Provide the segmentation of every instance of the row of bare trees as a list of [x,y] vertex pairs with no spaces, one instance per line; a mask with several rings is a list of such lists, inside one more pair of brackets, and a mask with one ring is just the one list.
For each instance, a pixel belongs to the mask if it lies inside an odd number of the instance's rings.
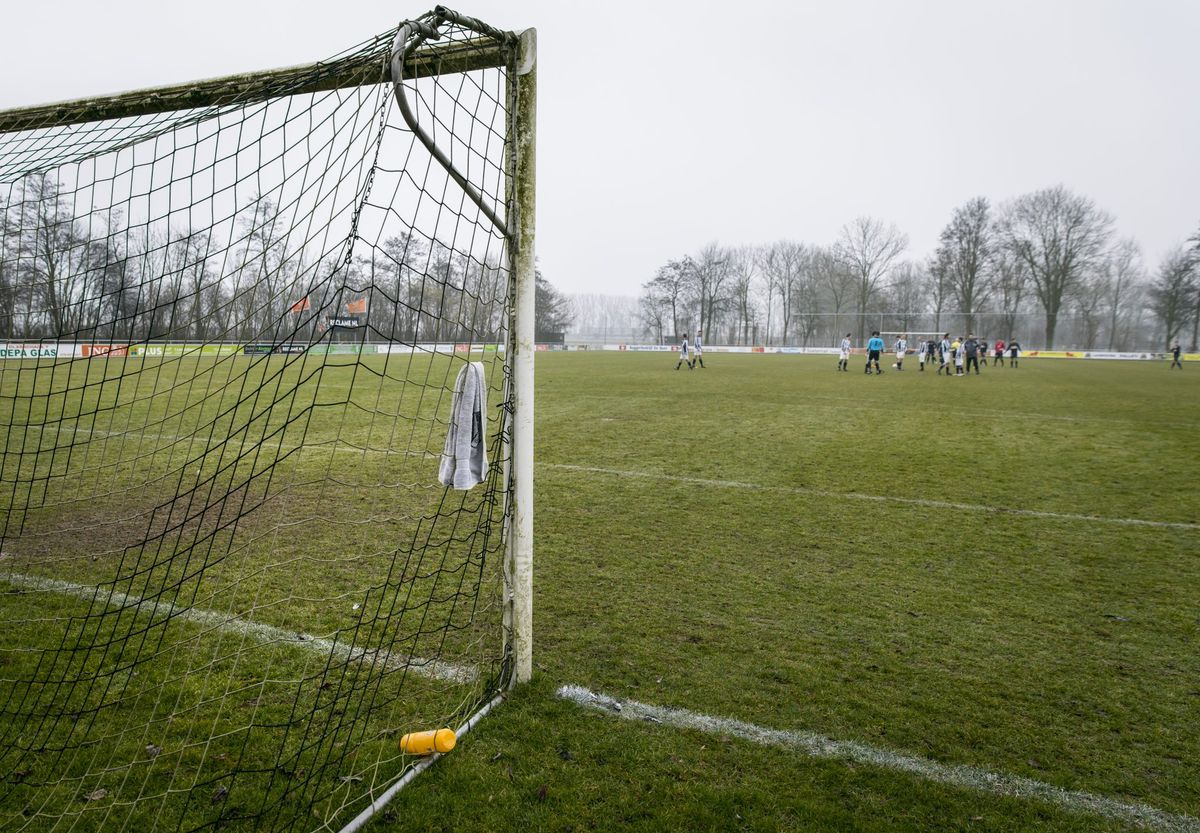
[[[418,341],[492,340],[503,336],[509,273],[500,266],[404,231],[387,237],[376,247],[359,240],[353,252],[340,240],[327,251],[314,251],[312,242],[297,242],[297,223],[268,198],[258,197],[227,221],[202,230],[180,229],[164,219],[127,224],[119,211],[83,211],[77,217],[73,200],[52,177],[30,177],[0,196],[0,337],[6,340],[52,339],[115,342],[161,341],[283,341],[323,339],[332,319],[357,319],[358,333],[334,327],[339,337]],[[561,297],[543,279],[539,279],[540,314],[561,328],[566,313]]]
[[644,334],[663,340],[700,327],[710,340],[741,344],[834,344],[848,329],[861,339],[872,329],[973,332],[1052,347],[1064,341],[1081,349],[1158,349],[1181,338],[1189,325],[1193,350],[1200,335],[1200,233],[1168,254],[1151,277],[1135,241],[1115,237],[1113,219],[1088,199],[1059,186],[1020,196],[996,210],[984,196],[958,207],[941,233],[936,251],[924,260],[903,259],[910,241],[896,226],[865,216],[845,225],[832,246],[780,241],[756,247],[705,246],[696,254],[667,262],[643,287],[638,313]]

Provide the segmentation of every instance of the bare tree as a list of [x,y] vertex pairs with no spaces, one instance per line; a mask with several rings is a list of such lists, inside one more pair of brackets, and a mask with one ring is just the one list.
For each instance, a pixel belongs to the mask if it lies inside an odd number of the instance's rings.
[[[1190,348],[1192,352],[1200,351],[1200,281],[1194,281],[1195,285],[1193,292],[1193,303],[1191,312],[1192,326],[1192,335]],[[1193,268],[1193,274],[1200,265],[1200,231],[1197,231],[1188,241],[1192,246],[1186,251]]]
[[920,264],[910,261],[904,261],[894,268],[889,294],[895,317],[899,329],[906,332],[910,330],[913,318],[923,313],[925,309],[925,289],[927,278]]
[[955,210],[951,220],[941,233],[939,245],[934,257],[940,273],[947,281],[960,310],[965,316],[964,326],[967,332],[974,332],[974,317],[987,293],[986,279],[994,247],[989,203],[985,197],[976,197]]
[[61,194],[59,184],[47,175],[28,178],[23,195],[14,201],[12,218],[20,230],[18,237],[18,279],[30,288],[30,318],[36,319],[45,316],[41,333],[57,337],[66,337],[78,332],[86,300],[91,292],[87,289],[90,273],[88,262],[93,252],[92,241],[78,228],[70,204]]
[[1002,248],[995,252],[993,260],[995,299],[1000,307],[1003,339],[1013,340],[1017,332],[1016,323],[1028,285],[1028,269],[1024,261],[1010,250]]
[[1097,266],[1107,248],[1113,220],[1110,216],[1097,208],[1090,199],[1073,194],[1062,185],[1018,197],[1004,209],[1000,226],[1002,242],[1026,264],[1034,290],[1045,312],[1046,326],[1046,347],[1053,347],[1058,316],[1064,300],[1077,287],[1089,270]]
[[1163,263],[1158,265],[1158,274],[1148,291],[1151,311],[1163,324],[1165,346],[1170,346],[1178,337],[1192,310],[1192,294],[1196,292],[1195,265],[1188,252],[1177,246],[1163,258]]
[[823,276],[820,266],[811,250],[805,249],[801,258],[801,266],[798,277],[795,281],[792,296],[797,333],[799,337],[800,346],[807,347],[811,339],[817,332],[821,323],[823,283]]
[[857,279],[856,303],[859,320],[859,336],[861,340],[865,332],[865,319],[869,304],[877,294],[893,263],[908,246],[908,238],[894,225],[884,225],[881,221],[867,217],[860,217],[842,228],[840,238],[835,248],[838,257]]
[[711,333],[717,316],[730,302],[727,292],[727,285],[734,273],[734,267],[732,253],[713,242],[704,247],[693,262],[693,276],[700,306],[700,326]]
[[730,287],[732,306],[735,316],[733,325],[737,338],[736,343],[743,344],[750,343],[752,321],[757,320],[757,311],[755,307],[752,290],[757,272],[757,265],[753,250],[748,247],[738,247],[726,251],[726,260],[731,277]]
[[836,342],[841,336],[840,315],[846,310],[853,297],[856,285],[856,277],[841,260],[833,249],[825,247],[819,247],[811,250],[810,261],[815,277],[823,292],[827,294],[833,305],[832,333]]
[[18,274],[18,267],[20,255],[19,236],[19,226],[10,219],[8,211],[0,214],[0,339],[16,338],[25,334],[19,328],[19,309],[28,303],[23,301],[23,287]]
[[[782,343],[786,343],[795,309],[794,296],[802,265],[806,257],[806,248],[801,244],[788,241],[779,241],[768,245],[758,252],[758,266],[766,279],[772,295],[777,295],[780,299],[780,314],[782,318],[781,337]],[[768,316],[768,338],[771,330],[770,319]]]
[[1095,349],[1103,319],[1103,299],[1106,292],[1105,279],[1102,272],[1096,272],[1085,277],[1080,283],[1074,295],[1075,307],[1078,313],[1081,331],[1078,335],[1081,347],[1085,350]]
[[554,334],[565,332],[575,318],[570,299],[551,284],[542,274],[540,270],[536,270],[535,327],[535,332],[542,334]]
[[929,296],[935,317],[934,329],[940,332],[942,328],[942,318],[946,305],[952,294],[952,287],[950,278],[945,264],[938,260],[937,256],[931,256],[927,262],[927,269],[926,290]]
[[1197,291],[1194,261],[1184,249],[1176,247],[1164,259],[1159,268],[1157,277],[1148,290],[1151,311],[1162,323],[1164,330],[1164,346],[1169,347],[1176,341],[1192,310],[1193,294]]
[[1108,309],[1108,350],[1122,349],[1122,318],[1128,315],[1130,308],[1130,296],[1135,287],[1145,280],[1145,269],[1142,263],[1140,248],[1133,239],[1123,239],[1114,246],[1101,268],[1102,274],[1101,285],[1103,300]]
[[[678,260],[672,260],[658,269],[653,279],[643,285],[642,314],[653,313],[648,321],[663,318],[671,322],[671,337],[677,336],[680,331],[680,313],[684,308],[695,270],[694,262],[688,256]],[[660,307],[665,313],[660,316],[653,314]]]

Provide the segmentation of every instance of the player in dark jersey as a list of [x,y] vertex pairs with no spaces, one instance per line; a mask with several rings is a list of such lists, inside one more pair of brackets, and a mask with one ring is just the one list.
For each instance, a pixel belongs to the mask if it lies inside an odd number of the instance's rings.
[[1010,367],[1015,368],[1018,366],[1018,359],[1021,351],[1021,347],[1017,341],[1010,339],[1008,346],[1010,357]]
[[966,355],[966,359],[965,374],[970,374],[972,366],[974,366],[975,374],[979,375],[980,371],[979,369],[978,356],[980,348],[979,344],[972,335],[968,335],[967,339],[963,345]]
[[1173,369],[1177,367],[1182,370],[1183,368],[1181,361],[1181,348],[1178,342],[1172,347],[1172,353],[1173,357],[1169,369]]

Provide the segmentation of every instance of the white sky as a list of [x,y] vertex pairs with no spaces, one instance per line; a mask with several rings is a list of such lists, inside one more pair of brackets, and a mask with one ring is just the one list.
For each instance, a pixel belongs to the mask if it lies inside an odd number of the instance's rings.
[[[979,194],[994,202],[1057,183],[1089,196],[1117,218],[1118,233],[1139,240],[1150,267],[1200,225],[1200,3],[1193,0],[844,0],[738,3],[613,0],[592,4],[530,0],[465,0],[455,9],[507,29],[539,29],[538,252],[544,274],[563,291],[635,294],[660,264],[714,241],[730,245],[785,239],[832,243],[842,225],[862,213],[895,223],[911,237],[910,258],[928,255],[954,207]],[[341,2],[210,0],[200,3],[45,0],[5,4],[0,109],[321,60],[432,6],[372,0]]]

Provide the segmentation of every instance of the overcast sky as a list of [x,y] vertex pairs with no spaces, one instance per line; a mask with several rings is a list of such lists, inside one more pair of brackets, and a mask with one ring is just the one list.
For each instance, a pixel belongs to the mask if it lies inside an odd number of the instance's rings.
[[[784,238],[831,243],[843,224],[862,214],[893,222],[910,236],[910,258],[927,256],[954,208],[978,194],[997,202],[1060,182],[1116,216],[1118,233],[1139,240],[1150,266],[1200,227],[1200,3],[1195,0],[825,0],[821,2],[611,2],[578,5],[560,0],[466,0],[455,9],[505,29],[537,28],[539,33],[538,252],[543,271],[561,290],[633,295],[661,264],[715,241],[732,246]],[[308,62],[329,56],[432,6],[365,0],[342,2],[211,0],[199,3],[46,0],[5,4],[3,73],[0,77],[0,109]]]

